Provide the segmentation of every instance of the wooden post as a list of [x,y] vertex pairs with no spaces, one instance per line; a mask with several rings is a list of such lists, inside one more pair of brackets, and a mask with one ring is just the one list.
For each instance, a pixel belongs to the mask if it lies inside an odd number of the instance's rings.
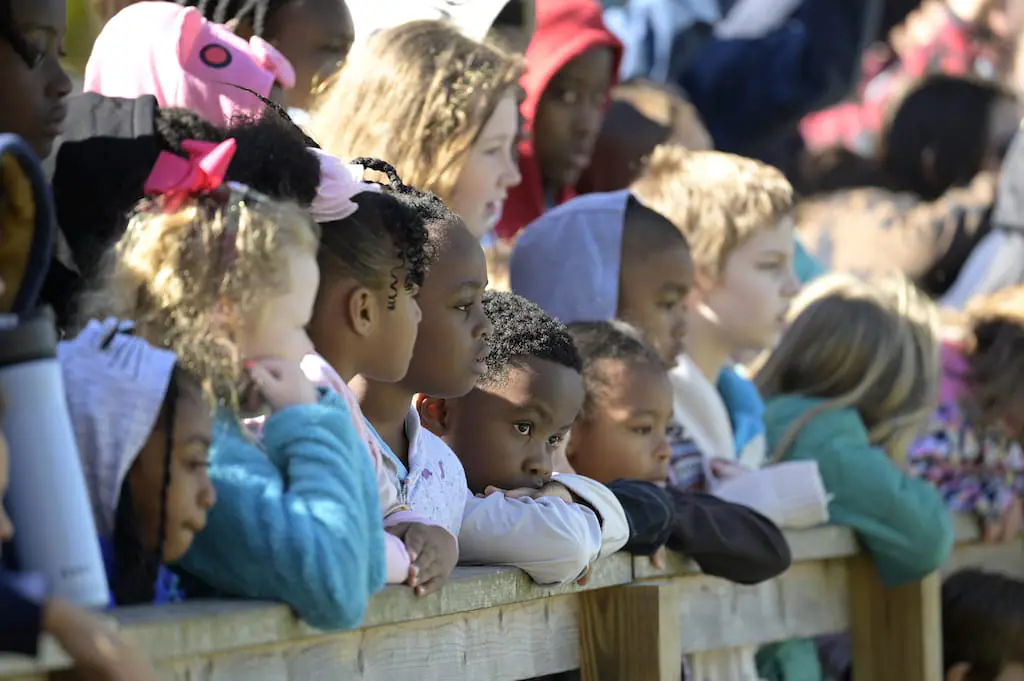
[[581,593],[580,629],[580,660],[582,681],[680,681],[682,664],[682,630],[678,591],[671,583],[649,582]]
[[863,554],[852,557],[849,582],[851,626],[854,642],[853,681],[934,681],[942,678],[941,584],[938,574],[932,574],[920,581],[894,588],[883,588],[872,558]]

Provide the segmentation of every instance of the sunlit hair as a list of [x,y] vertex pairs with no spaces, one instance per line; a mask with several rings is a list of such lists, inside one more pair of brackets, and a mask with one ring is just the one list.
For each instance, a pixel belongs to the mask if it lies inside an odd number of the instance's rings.
[[265,306],[272,298],[288,293],[290,258],[296,253],[316,254],[320,230],[307,213],[294,204],[275,201],[246,189],[245,200],[224,202],[208,196],[188,200],[174,212],[163,212],[160,201],[146,200],[140,203],[123,236],[107,253],[94,290],[84,295],[80,310],[83,324],[89,319],[110,316],[136,321],[141,334],[150,342],[173,350],[187,374],[204,377],[205,386],[216,398],[237,408],[237,393],[243,379],[239,343],[260,320]]
[[967,374],[963,377],[970,387],[973,416],[981,424],[996,425],[1003,421],[1011,411],[1020,409],[1022,387],[1024,383],[1024,286],[1017,286],[974,299],[967,305],[961,320],[964,339],[964,355],[967,365]]
[[933,304],[904,278],[893,276],[869,282],[847,274],[829,274],[810,283],[795,300],[787,316],[789,325],[776,349],[758,360],[752,368],[758,388],[766,399],[780,394],[825,398],[822,403],[799,417],[781,437],[771,457],[777,461],[791,447],[804,426],[823,412],[853,407],[865,422],[871,443],[886,450],[894,460],[903,461],[908,445],[926,422],[937,401],[939,386],[938,314]]
[[792,212],[794,190],[780,171],[759,161],[716,151],[691,151],[677,144],[662,144],[654,150],[641,176],[631,187],[634,196],[644,204],[669,219],[687,238],[697,267],[716,276],[722,274],[729,256],[758,230],[774,227]]
[[381,158],[392,164],[408,184],[430,191],[448,202],[472,146],[504,96],[519,92],[517,84],[523,69],[521,58],[494,46],[469,39],[448,23],[437,21],[415,21],[375,34],[362,49],[352,52],[340,73],[318,102],[313,114],[312,129],[325,151],[344,159],[366,156]]

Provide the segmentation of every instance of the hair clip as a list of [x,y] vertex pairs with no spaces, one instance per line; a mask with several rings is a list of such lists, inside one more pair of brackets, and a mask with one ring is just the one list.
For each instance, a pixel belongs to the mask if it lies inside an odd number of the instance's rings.
[[229,139],[219,144],[215,144],[186,139],[181,146],[189,155],[187,159],[168,152],[161,152],[144,185],[144,192],[148,195],[158,195],[166,212],[175,212],[187,199],[215,193],[224,183],[225,175],[237,148],[237,140]]

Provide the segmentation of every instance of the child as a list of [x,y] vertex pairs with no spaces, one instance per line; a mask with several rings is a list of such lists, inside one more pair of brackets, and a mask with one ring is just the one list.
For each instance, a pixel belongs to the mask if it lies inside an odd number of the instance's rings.
[[41,159],[49,155],[66,116],[65,99],[72,91],[72,83],[60,64],[61,46],[67,21],[66,4],[62,2],[42,3],[32,0],[0,0],[0,92],[0,132],[17,134],[27,142]]
[[[579,355],[565,327],[519,295],[489,291],[483,298],[483,307],[494,328],[486,361],[486,372],[467,395],[455,398],[421,397],[418,404],[422,424],[446,442],[463,463],[470,492],[460,535],[460,563],[511,564],[521,568],[540,584],[561,583],[584,578],[595,560],[618,550],[627,542],[628,528],[622,508],[608,489],[579,475],[553,475],[553,455],[568,435],[584,399]],[[523,513],[496,526],[496,521],[508,497],[527,505]]]
[[155,348],[131,333],[131,326],[111,319],[90,322],[74,340],[61,342],[59,352],[71,421],[74,428],[115,604],[164,603],[182,599],[174,577],[162,564],[177,562],[188,550],[195,536],[205,527],[207,515],[217,499],[207,471],[212,424],[211,406],[199,383],[178,367],[174,353]]
[[[523,232],[516,245],[511,262],[512,289],[539,303],[549,314],[568,322],[610,321],[617,318],[634,324],[668,367],[687,361],[681,354],[687,326],[688,305],[693,279],[693,262],[687,240],[673,224],[632,197],[628,191],[582,196],[546,214]],[[823,490],[816,472],[795,473],[798,477],[795,486],[785,480],[791,471],[760,474],[755,481],[772,492],[753,495],[754,478],[727,497],[754,507],[780,524],[796,528],[825,521]],[[707,458],[731,458],[732,448],[722,453],[713,448],[714,440],[703,435],[707,424],[676,401],[670,431],[670,476],[673,486],[683,491],[709,489],[717,494],[727,494],[711,476]],[[795,489],[811,490],[809,497]]]
[[521,108],[527,132],[519,146],[519,163],[523,183],[510,191],[502,219],[496,228],[498,236],[510,241],[522,229],[549,209],[575,197],[575,185],[590,162],[602,125],[606,104],[616,80],[622,55],[622,45],[604,25],[601,5],[595,0],[536,0],[536,29],[525,54],[529,68],[521,81],[527,96]]
[[[389,530],[388,583],[407,582],[422,596],[431,593],[442,585],[456,564],[458,552],[456,538],[461,511],[449,517],[413,503],[412,486],[399,484],[401,476],[387,447],[366,421],[357,400],[347,384],[358,376],[387,384],[402,380],[409,371],[422,314],[416,298],[426,271],[426,226],[458,220],[437,198],[404,184],[390,165],[373,159],[357,159],[368,168],[389,175],[389,185],[356,184],[376,189],[376,194],[345,188],[345,168],[337,159],[321,153],[322,176],[318,195],[311,210],[324,229],[318,259],[323,276],[308,329],[317,352],[302,363],[308,377],[318,384],[330,387],[352,403],[350,407],[377,468],[382,512]],[[460,496],[466,486],[454,475],[440,499]],[[405,263],[394,263],[394,252],[402,253]],[[408,412],[411,395],[406,398],[403,415]],[[444,479],[443,472],[434,481],[439,483]]]
[[1024,582],[1000,574],[969,569],[960,571],[946,578],[942,591],[943,646],[946,681],[1018,681],[1024,678],[1024,613],[1020,608],[1024,600]]
[[173,106],[193,109],[213,123],[224,125],[236,114],[262,111],[265,105],[258,97],[281,97],[274,91],[295,85],[295,73],[290,63],[269,43],[258,37],[245,41],[223,26],[209,22],[194,8],[184,8],[170,2],[147,1],[136,3],[122,10],[107,23],[96,40],[86,68],[84,90],[114,97],[137,97],[148,94],[155,95],[160,106]]
[[[523,70],[521,57],[464,36],[456,27],[440,21],[416,21],[376,34],[344,69],[317,107],[312,127],[326,150],[342,159],[360,155],[378,156],[393,163],[408,183],[434,193],[456,212],[479,239],[489,234],[501,216],[507,193],[521,181],[514,149],[520,138],[518,80]],[[391,17],[375,5],[372,12]]]
[[1021,496],[1024,486],[1021,440],[1024,433],[1024,421],[1020,414],[1020,391],[1016,368],[1020,362],[1020,348],[1024,335],[1024,287],[1018,286],[976,299],[969,305],[960,324],[951,328],[942,345],[942,375],[939,407],[932,416],[925,431],[910,449],[908,456],[916,473],[936,485],[952,510],[976,515],[983,524],[987,541],[1016,541],[1021,527]]
[[[185,143],[190,160],[163,153],[146,188],[157,197],[142,203],[115,249],[91,308],[109,308],[122,317],[136,320],[141,333],[176,351],[184,367],[207,378],[215,394],[231,406],[218,410],[210,456],[210,474],[220,500],[181,566],[191,577],[217,591],[241,597],[283,600],[311,625],[334,629],[355,626],[361,619],[370,595],[382,587],[385,574],[384,538],[372,465],[344,402],[331,391],[318,392],[303,375],[298,362],[313,349],[306,332],[320,279],[316,258],[319,230],[305,212],[290,204],[274,201],[240,184],[220,184],[235,141],[214,147]],[[260,445],[243,432],[238,410],[245,416],[269,412]]]
[[[756,375],[757,386],[765,396],[767,436],[772,460],[816,460],[830,496],[830,521],[853,528],[864,547],[873,555],[882,582],[890,587],[918,580],[939,568],[948,559],[954,540],[952,521],[936,488],[903,472],[909,443],[927,419],[938,390],[937,314],[931,305],[903,279],[873,284],[839,274],[825,276],[806,287],[787,317],[788,327],[777,348],[763,361]],[[759,658],[761,673],[773,679],[808,679],[816,666],[811,642],[789,642],[790,651],[768,648]]]
[[308,107],[317,88],[336,72],[347,56],[354,40],[354,30],[351,16],[344,0],[178,0],[179,4],[197,6],[211,22],[228,24],[240,38],[248,40],[255,36],[275,46],[292,65],[295,73],[295,87],[286,92],[286,106],[300,110]]
[[[41,633],[53,636],[79,669],[91,671],[100,679],[112,681],[128,678],[146,681],[158,679],[156,672],[137,650],[110,629],[109,624],[90,612],[57,598],[46,598],[45,590],[34,575],[16,574],[0,569],[0,639],[0,651],[34,656],[38,654]],[[9,454],[4,434],[0,429],[0,502],[7,492],[9,478]],[[16,530],[0,504],[0,544],[10,540]],[[4,406],[0,398],[0,414]]]
[[[622,322],[571,323],[570,329],[583,360],[583,376],[586,393],[583,410],[573,426],[566,456],[575,471],[605,484],[625,478],[666,485],[669,475],[669,447],[667,435],[673,412],[671,387],[664,362],[653,349],[643,343],[635,329]],[[775,577],[790,566],[790,550],[778,527],[751,509],[701,494],[683,492],[670,487],[675,515],[669,546],[696,560],[703,572],[748,585]]]
[[[640,201],[667,218],[685,235],[692,249],[696,282],[689,296],[687,351],[671,374],[677,411],[683,425],[706,455],[722,462],[715,467],[737,463],[754,470],[766,461],[762,417],[763,406],[753,385],[727,368],[732,358],[771,347],[778,337],[789,302],[800,288],[793,271],[794,243],[792,218],[792,189],[781,173],[756,161],[717,152],[690,152],[676,145],[664,145],[655,150],[644,173],[631,189]],[[722,477],[714,471],[708,472],[715,478]]]

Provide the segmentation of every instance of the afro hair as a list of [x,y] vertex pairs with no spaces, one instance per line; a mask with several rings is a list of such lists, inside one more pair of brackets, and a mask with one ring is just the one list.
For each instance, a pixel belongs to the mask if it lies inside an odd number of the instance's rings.
[[607,381],[600,371],[599,363],[603,360],[614,360],[623,362],[636,367],[648,367],[657,371],[665,371],[669,368],[654,349],[643,341],[641,333],[633,326],[625,322],[615,320],[611,321],[573,323],[568,326],[582,360],[583,366],[582,373],[586,394],[586,406],[591,405],[594,396],[607,386]]
[[483,305],[485,313],[493,325],[493,332],[489,339],[490,348],[487,360],[488,374],[481,379],[481,383],[499,383],[506,377],[508,369],[527,358],[534,358],[552,362],[582,373],[583,364],[571,334],[563,324],[543,311],[539,306],[514,293],[501,291],[486,291],[483,297]]

